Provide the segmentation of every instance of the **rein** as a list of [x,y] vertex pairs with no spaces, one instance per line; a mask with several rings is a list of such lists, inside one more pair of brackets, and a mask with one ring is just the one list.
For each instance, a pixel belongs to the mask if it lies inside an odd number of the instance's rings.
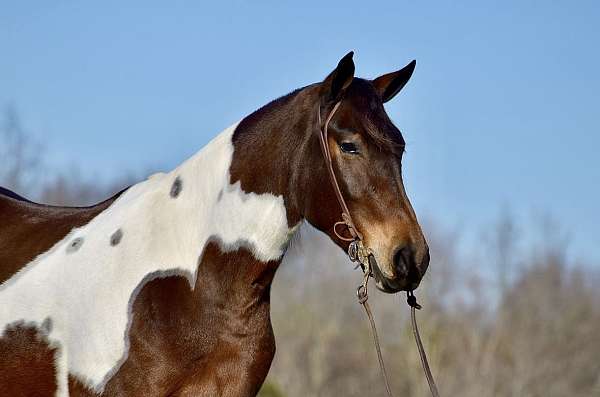
[[[364,245],[363,237],[353,221],[349,210],[341,191],[333,169],[332,159],[328,144],[328,125],[342,102],[338,101],[328,115],[322,128],[320,106],[318,107],[319,139],[321,148],[325,161],[332,186],[342,210],[341,216],[342,220],[335,223],[333,229],[334,234],[342,241],[349,242],[348,255],[352,262],[358,262],[363,271],[363,282],[357,289],[358,302],[362,305],[369,320],[381,372],[388,396],[393,397],[381,351],[378,334],[371,309],[368,303],[368,283],[372,273],[370,258],[374,259],[371,249]],[[416,310],[423,308],[417,302],[412,290],[407,292],[407,302],[411,309],[411,320],[412,328],[422,365],[432,396],[439,397],[439,393],[431,372],[421,339],[416,319]],[[337,229],[341,225],[345,225],[352,237],[343,236]]]

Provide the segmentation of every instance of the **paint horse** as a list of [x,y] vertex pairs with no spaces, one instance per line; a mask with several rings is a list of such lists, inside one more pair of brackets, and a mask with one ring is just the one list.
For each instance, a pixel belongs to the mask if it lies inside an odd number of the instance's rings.
[[304,87],[274,101],[225,130],[198,153],[171,172],[157,174],[92,207],[68,208],[36,204],[4,189],[0,195],[0,394],[9,396],[255,396],[264,382],[276,349],[270,318],[270,285],[290,240],[305,220],[329,236],[343,250],[349,246],[333,232],[341,211],[330,181],[319,143],[319,114],[328,115],[336,103],[341,103],[330,123],[328,141],[335,174],[354,220],[375,258],[374,277],[378,288],[388,293],[416,289],[429,263],[428,247],[403,186],[401,164],[405,141],[382,107],[403,88],[413,73],[415,61],[400,70],[371,80],[354,77],[353,53],[348,53],[322,82]]

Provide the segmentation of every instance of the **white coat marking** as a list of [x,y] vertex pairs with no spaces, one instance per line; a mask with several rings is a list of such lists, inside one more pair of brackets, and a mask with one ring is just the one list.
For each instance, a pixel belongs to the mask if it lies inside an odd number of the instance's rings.
[[[86,225],[72,230],[68,235],[0,286],[0,335],[11,322],[24,321],[40,324],[50,318],[52,326],[47,338],[60,350],[56,357],[58,396],[68,396],[68,377],[69,373],[97,392],[101,392],[109,379],[117,370],[127,353],[126,333],[129,320],[128,306],[137,286],[149,275],[170,272],[193,275],[190,281],[194,287],[199,256],[209,238],[214,236],[228,249],[235,249],[241,240],[261,262],[281,258],[288,242],[298,227],[288,227],[283,197],[270,194],[245,193],[238,182],[231,186],[229,170],[234,150],[232,139],[235,125],[224,131],[199,152],[170,173],[160,173],[128,189],[108,208]],[[110,237],[118,229],[125,230],[125,236],[117,246],[109,246]],[[183,186],[175,200],[170,194],[175,178],[180,178]],[[69,245],[77,240],[75,252]]]

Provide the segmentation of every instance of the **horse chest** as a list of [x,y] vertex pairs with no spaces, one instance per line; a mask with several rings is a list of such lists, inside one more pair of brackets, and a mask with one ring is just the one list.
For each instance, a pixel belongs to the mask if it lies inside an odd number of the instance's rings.
[[274,271],[274,264],[256,262],[247,251],[242,249],[233,253],[223,254],[217,244],[209,244],[198,267],[198,281],[192,290],[186,277],[172,276],[152,280],[142,288],[132,307],[133,316],[129,334],[129,348],[127,358],[105,387],[104,394],[108,396],[127,395],[179,395],[255,395],[267,374],[274,354],[275,346],[269,315],[269,287]]
[[[104,396],[146,395],[150,396],[181,395],[213,396],[218,395],[254,396],[266,376],[272,360],[275,346],[269,315],[269,288],[279,261],[260,262],[250,250],[242,247],[234,251],[224,252],[219,242],[208,242],[198,262],[195,280],[191,280],[189,274],[168,271],[153,274],[141,283],[131,302],[128,326],[125,333],[125,353],[106,376],[101,389],[92,389],[93,383],[76,373],[68,373],[68,391],[71,396],[96,396],[99,392]],[[97,339],[83,338],[78,340],[92,352],[96,350],[98,363],[102,360],[103,347],[92,342]],[[55,388],[58,383],[51,382],[55,375],[60,382],[60,375],[49,359],[43,373],[48,373],[48,388]],[[38,385],[26,382],[17,384],[28,390],[32,387],[39,389]],[[39,378],[40,369],[30,368],[32,376]],[[53,353],[48,344],[42,351],[51,357]],[[15,340],[5,340],[6,347],[15,347]],[[104,323],[96,325],[102,328],[112,326]],[[69,350],[66,356],[75,357]],[[18,330],[21,334],[28,330]]]

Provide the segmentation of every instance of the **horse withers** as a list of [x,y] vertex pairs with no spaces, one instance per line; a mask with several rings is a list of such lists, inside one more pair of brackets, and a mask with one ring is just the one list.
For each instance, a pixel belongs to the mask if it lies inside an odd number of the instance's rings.
[[289,242],[304,221],[308,221],[346,251],[348,243],[333,230],[341,211],[328,175],[318,137],[322,126],[318,114],[328,114],[339,103],[329,125],[327,144],[336,178],[354,221],[374,257],[373,274],[378,288],[388,293],[416,289],[429,263],[429,249],[403,186],[401,164],[405,143],[401,134],[388,117],[383,106],[403,88],[413,73],[415,61],[398,71],[370,80],[354,78],[354,63],[350,52],[323,81],[297,90],[266,105],[222,132],[197,154],[169,173],[157,174],[94,206],[77,208],[55,207],[33,203],[11,192],[0,191],[0,395],[113,396],[255,396],[267,374],[275,352],[275,343],[269,315],[271,283]]

